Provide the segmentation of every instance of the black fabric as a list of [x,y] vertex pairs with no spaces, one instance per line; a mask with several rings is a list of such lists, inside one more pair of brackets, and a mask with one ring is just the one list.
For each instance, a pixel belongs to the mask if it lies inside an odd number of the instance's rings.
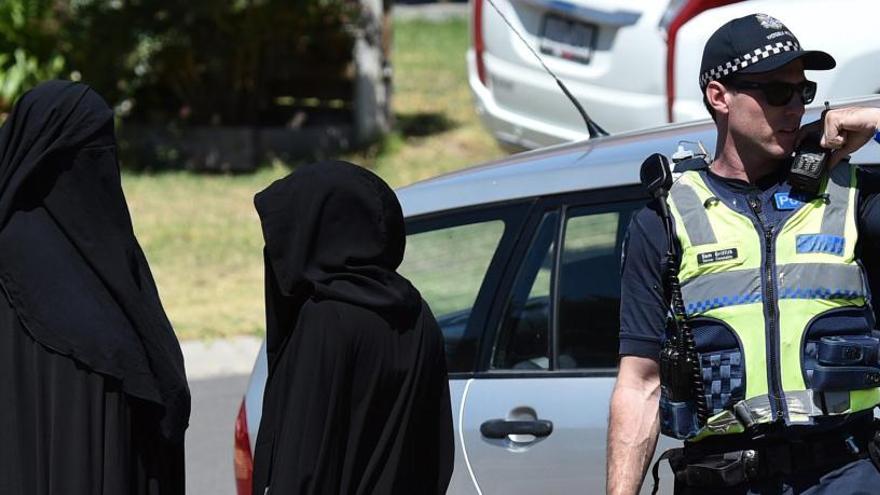
[[770,494],[801,495],[873,495],[877,493],[877,486],[880,481],[880,475],[869,459],[860,459],[831,470],[818,470],[798,473],[790,475],[773,477],[767,480],[745,483],[734,487],[722,488],[688,487],[676,482],[674,491],[675,495],[766,495]]
[[183,435],[189,416],[189,397],[179,345],[163,312],[147,263],[134,237],[121,187],[113,133],[113,113],[99,96],[83,84],[55,81],[40,85],[22,97],[0,130],[0,284],[3,290],[0,307],[0,399],[5,405],[0,412],[0,494],[180,494],[184,492]]
[[113,112],[101,98],[85,84],[52,80],[33,89],[20,98],[0,131],[0,283],[25,328],[36,341],[55,352],[71,358],[92,371],[118,379],[122,392],[162,406],[161,434],[176,443],[182,442],[189,415],[190,401],[179,344],[162,307],[147,262],[133,234],[129,213],[122,193],[113,126]]
[[404,257],[405,231],[400,206],[392,190],[374,174],[345,162],[324,162],[302,166],[257,195],[254,201],[262,222],[265,241],[268,377],[254,461],[254,493],[299,494],[445,493],[453,467],[452,423],[442,335],[436,321],[416,289],[395,271]]
[[121,391],[119,380],[92,371],[68,357],[54,353],[32,338],[5,297],[0,294],[0,396],[4,405],[0,410],[0,492],[6,495],[164,495],[184,493],[184,443],[167,441],[160,435],[158,418],[162,411],[159,406],[133,398]]
[[402,261],[405,244],[405,228],[400,206],[392,190],[377,177],[364,169],[344,162],[329,161],[300,167],[287,178],[277,181],[255,197],[255,205],[260,217],[265,240],[267,307],[267,347],[270,369],[279,346],[291,329],[289,323],[296,320],[296,309],[308,296],[347,302],[375,310],[388,317],[411,321],[420,308],[420,294],[407,280],[394,271]]

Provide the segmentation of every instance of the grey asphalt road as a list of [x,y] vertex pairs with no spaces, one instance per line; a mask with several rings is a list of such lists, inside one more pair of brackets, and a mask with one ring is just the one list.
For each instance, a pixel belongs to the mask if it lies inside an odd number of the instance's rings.
[[190,381],[190,387],[192,398],[192,413],[186,441],[186,487],[188,495],[236,495],[235,491],[232,461],[233,451],[233,431],[235,418],[248,380],[248,375],[228,376]]

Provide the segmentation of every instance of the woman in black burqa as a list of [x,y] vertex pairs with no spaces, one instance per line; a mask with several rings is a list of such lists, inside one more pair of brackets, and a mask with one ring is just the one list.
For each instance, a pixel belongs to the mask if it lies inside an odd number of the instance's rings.
[[21,97],[0,130],[0,354],[0,492],[5,495],[160,495],[184,493],[183,439],[188,420],[190,401],[179,344],[162,308],[147,262],[134,236],[120,182],[111,108],[86,85],[59,80],[42,84]]
[[265,238],[268,377],[261,424],[255,451],[254,494],[304,494],[444,494],[452,472],[454,446],[443,339],[432,313],[415,288],[396,271],[404,256],[405,232],[401,208],[392,190],[378,176],[350,163],[331,161],[301,166],[289,176],[276,182],[254,198]]

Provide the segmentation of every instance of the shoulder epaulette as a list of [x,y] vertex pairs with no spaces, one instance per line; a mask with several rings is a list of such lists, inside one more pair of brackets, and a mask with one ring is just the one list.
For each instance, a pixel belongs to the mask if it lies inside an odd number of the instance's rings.
[[686,171],[693,170],[700,170],[708,168],[708,164],[706,160],[702,157],[696,157],[683,160],[675,164],[673,168],[673,173],[682,173]]

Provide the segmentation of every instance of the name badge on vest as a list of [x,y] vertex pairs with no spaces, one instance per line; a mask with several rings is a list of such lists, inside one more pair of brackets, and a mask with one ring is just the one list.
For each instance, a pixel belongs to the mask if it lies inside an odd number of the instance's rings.
[[702,253],[698,253],[697,258],[698,264],[701,265],[709,263],[727,261],[735,259],[738,257],[738,252],[736,248],[730,248],[726,249]]
[[775,206],[777,210],[795,210],[803,204],[804,202],[794,197],[790,196],[789,192],[779,192],[774,194]]

